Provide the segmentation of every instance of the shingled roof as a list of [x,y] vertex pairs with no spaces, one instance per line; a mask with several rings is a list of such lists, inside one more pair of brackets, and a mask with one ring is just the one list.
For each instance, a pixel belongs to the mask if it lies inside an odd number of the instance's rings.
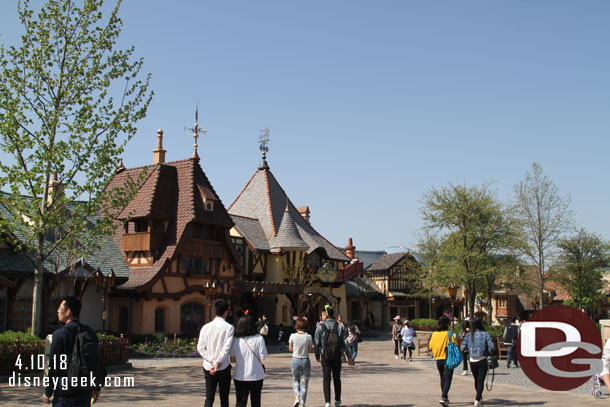
[[278,233],[273,240],[272,249],[297,250],[308,249],[309,245],[303,240],[290,213],[289,209],[287,204]]
[[[282,235],[276,244],[275,239],[281,228],[283,216],[287,210],[294,223],[299,236],[307,245],[307,254],[311,253],[318,249],[323,250],[328,258],[341,261],[349,261],[349,258],[317,232],[300,214],[268,167],[261,166],[253,175],[239,195],[231,205],[228,210],[231,215],[246,217],[258,220],[263,231],[269,247],[281,249],[288,249],[282,245]],[[257,237],[248,234],[248,230],[242,230],[238,224],[238,228],[250,243]]]
[[398,253],[385,254],[373,262],[366,270],[369,271],[377,271],[388,270],[400,261],[410,253],[407,252],[402,252]]
[[[123,187],[130,176],[133,180],[142,174],[145,179],[133,200],[116,215],[117,219],[125,219],[150,218],[170,221],[161,244],[160,256],[150,268],[132,268],[128,281],[119,287],[123,289],[131,289],[142,286],[152,280],[168,260],[174,257],[178,243],[188,224],[194,221],[229,228],[235,225],[198,162],[198,159],[189,159],[129,169],[119,172],[109,184],[107,188]],[[123,231],[119,228],[113,238],[118,247],[121,247]],[[213,203],[212,210],[206,210],[204,204],[209,201]]]

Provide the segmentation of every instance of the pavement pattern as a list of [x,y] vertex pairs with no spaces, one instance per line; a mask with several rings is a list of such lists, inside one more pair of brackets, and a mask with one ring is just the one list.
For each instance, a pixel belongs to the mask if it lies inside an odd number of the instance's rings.
[[[344,365],[342,371],[342,405],[348,407],[384,407],[439,406],[440,392],[440,380],[433,360],[426,356],[414,357],[413,362],[394,359],[393,345],[386,334],[379,338],[366,340],[360,343],[356,366]],[[185,407],[202,406],[204,402],[204,381],[201,359],[146,359],[132,360],[133,368],[109,373],[112,378],[133,377],[136,386],[105,388],[95,406],[122,407],[156,406]],[[520,369],[508,369],[503,364],[496,372],[495,382],[491,392],[484,392],[484,406],[577,406],[582,404],[597,406],[608,405],[610,397],[606,396],[599,400],[588,394],[588,383],[575,390],[564,392],[553,392],[538,387],[527,379]],[[265,362],[266,370],[262,399],[263,406],[292,406],[293,400],[290,366],[291,354],[270,348],[270,355]],[[41,397],[42,389],[34,387],[9,387],[8,378],[4,377],[0,382],[0,406],[29,406],[42,405]],[[462,376],[461,367],[456,370],[449,395],[451,406],[472,406],[475,392],[472,375]],[[312,369],[309,386],[307,406],[324,406],[321,366],[311,355]],[[232,385],[229,405],[236,405]],[[221,405],[217,397],[214,405]]]

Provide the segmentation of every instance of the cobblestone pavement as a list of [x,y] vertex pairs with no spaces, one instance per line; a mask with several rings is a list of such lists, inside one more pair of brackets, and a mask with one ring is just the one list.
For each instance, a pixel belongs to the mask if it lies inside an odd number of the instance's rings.
[[[343,405],[350,407],[438,406],[440,393],[438,375],[433,361],[427,357],[416,357],[412,363],[394,359],[392,342],[385,338],[361,342],[356,366],[344,366],[342,373]],[[153,406],[189,407],[204,405],[204,381],[200,359],[142,359],[133,361],[133,369],[110,373],[112,378],[134,377],[135,387],[105,388],[96,406]],[[597,400],[580,389],[568,392],[552,392],[537,387],[527,379],[519,369],[508,370],[504,367],[497,370],[496,380],[492,392],[484,392],[485,406],[542,406],[607,405],[608,398]],[[290,370],[290,354],[286,352],[271,353],[265,363],[267,370],[264,384],[262,400],[264,406],[291,406],[293,400]],[[9,387],[6,377],[0,383],[0,405],[13,406],[25,406],[40,405],[42,389],[29,387]],[[474,398],[474,389],[472,375],[462,376],[459,368],[454,377],[450,393],[451,406],[471,406]],[[323,406],[321,367],[312,357],[312,372],[309,387],[307,406]],[[229,404],[234,405],[235,399],[232,390]]]

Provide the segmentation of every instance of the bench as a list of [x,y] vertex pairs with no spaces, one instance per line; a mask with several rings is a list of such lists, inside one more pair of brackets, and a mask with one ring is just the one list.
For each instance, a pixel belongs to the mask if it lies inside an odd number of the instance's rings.
[[496,341],[496,346],[498,353],[498,359],[501,360],[504,358],[505,360],[507,357],[508,349],[508,345],[504,345],[503,340],[503,338],[497,336]]
[[430,356],[429,342],[432,335],[432,333],[426,333],[428,332],[423,333],[419,332],[415,338],[416,342],[416,348],[418,357],[422,354],[429,356]]

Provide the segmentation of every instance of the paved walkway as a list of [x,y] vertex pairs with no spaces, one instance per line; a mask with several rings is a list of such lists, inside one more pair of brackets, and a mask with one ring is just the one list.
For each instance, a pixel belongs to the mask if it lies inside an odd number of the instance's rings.
[[[393,359],[391,342],[385,339],[361,342],[356,366],[344,366],[342,375],[343,393],[342,398],[344,406],[359,407],[438,406],[440,395],[438,373],[429,358],[420,357],[411,362]],[[128,388],[105,388],[96,406],[153,406],[190,407],[204,405],[204,382],[200,359],[178,360],[133,360],[134,368],[117,373],[110,373],[114,377],[133,376],[136,387]],[[498,377],[502,378],[494,384],[493,392],[484,392],[485,406],[549,406],[608,405],[608,397],[598,400],[580,390],[565,392],[551,392],[524,382],[523,375],[518,369],[503,370]],[[267,370],[263,391],[262,401],[264,406],[291,406],[293,400],[289,353],[273,353],[265,362]],[[25,406],[40,405],[41,388],[9,387],[5,378],[0,384],[0,405],[13,406]],[[460,376],[461,369],[457,369],[450,393],[451,406],[471,406],[474,398],[473,376]],[[312,356],[313,363],[308,396],[308,406],[323,406],[321,368]],[[234,405],[235,401],[232,389],[230,404]],[[510,384],[512,375],[516,384]],[[218,398],[215,405],[219,405]]]

